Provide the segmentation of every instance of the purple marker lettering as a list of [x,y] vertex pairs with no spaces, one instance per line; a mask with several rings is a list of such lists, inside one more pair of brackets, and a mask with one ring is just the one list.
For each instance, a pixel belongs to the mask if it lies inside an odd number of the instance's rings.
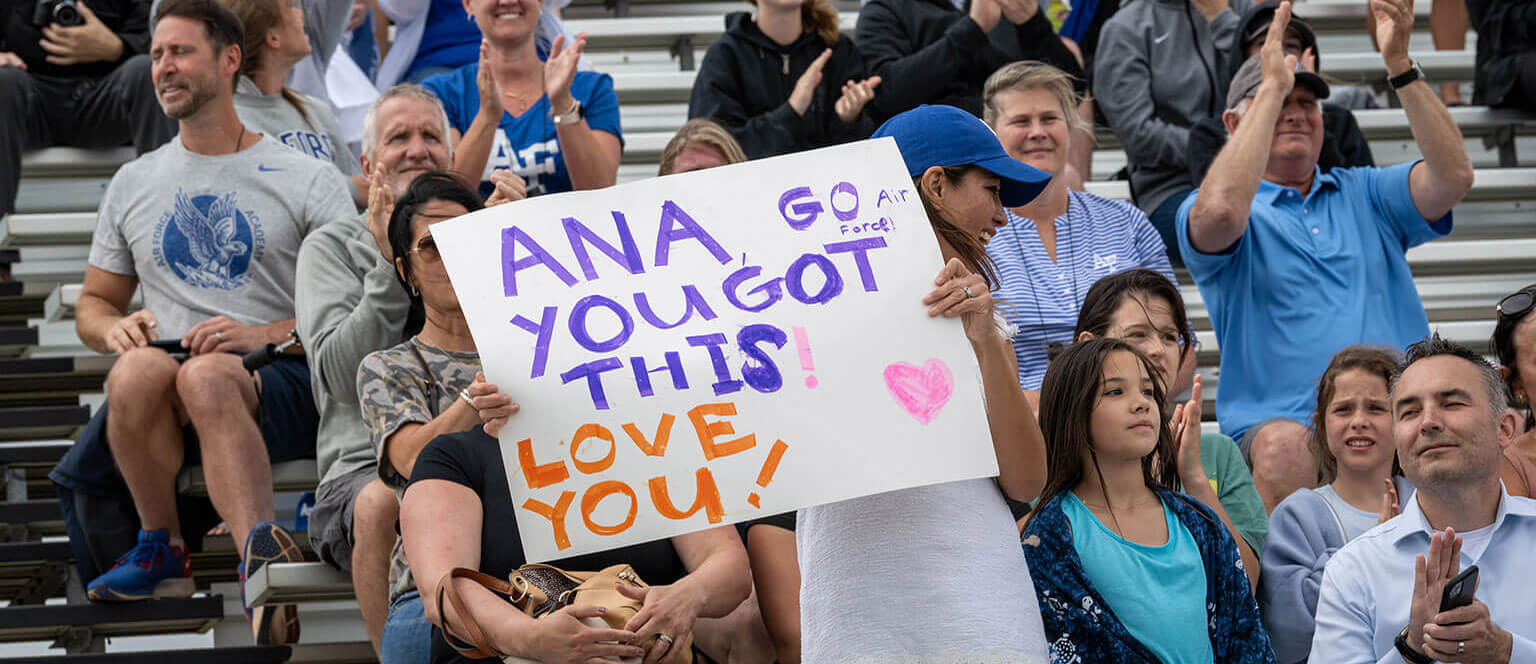
[[617,211],[612,211],[622,251],[598,236],[574,217],[566,217],[561,221],[572,250],[587,281],[592,281],[598,278],[587,248],[588,243],[632,274],[642,274],[644,270],[639,251],[624,215]]
[[707,335],[701,335],[685,337],[690,346],[705,347],[708,351],[717,380],[712,386],[713,391],[716,396],[737,392],[742,388],[743,382],[732,378],[721,347],[727,340],[724,334],[716,333]]
[[746,359],[742,366],[742,375],[745,382],[754,389],[763,393],[771,393],[779,390],[783,383],[783,377],[772,358],[767,352],[757,346],[763,343],[771,343],[776,348],[782,348],[787,341],[787,335],[776,327],[766,324],[752,324],[744,327],[738,332],[737,343]]
[[872,237],[861,239],[827,244],[823,247],[828,254],[853,253],[863,288],[865,292],[874,292],[878,290],[867,254],[869,250],[887,247],[884,237]]
[[546,306],[543,310],[540,322],[536,324],[519,314],[514,317],[510,322],[520,328],[536,336],[534,355],[530,378],[538,378],[545,374],[549,347],[551,342],[556,318],[557,306]]
[[[580,299],[571,310],[568,323],[569,330],[575,341],[584,348],[592,352],[599,353],[611,352],[623,346],[634,332],[634,322],[632,317],[621,305],[605,296],[594,294]],[[594,306],[601,306],[613,312],[619,320],[621,328],[614,336],[606,341],[598,342],[591,338],[587,324],[587,312]]]
[[760,275],[762,271],[761,266],[747,266],[734,272],[722,283],[722,290],[728,301],[737,308],[743,311],[754,313],[760,312],[768,308],[782,299],[781,277],[775,277],[749,290],[748,295],[763,293],[764,300],[760,303],[755,305],[746,305],[740,298],[739,288],[742,282]]
[[[797,202],[814,196],[809,187],[799,187],[788,190],[779,198],[779,209],[781,215],[791,228],[798,231],[807,229],[813,224],[823,210],[822,204],[813,200],[809,202]],[[791,210],[795,216],[790,216]]]
[[577,379],[586,378],[591,399],[595,408],[599,410],[605,410],[609,408],[601,378],[602,373],[619,368],[623,365],[619,358],[609,357],[578,365],[567,372],[561,374],[562,384],[567,384]]
[[[502,230],[502,266],[505,296],[512,297],[517,295],[516,275],[519,270],[542,264],[568,286],[576,284],[576,278],[539,244],[517,226]],[[520,243],[528,250],[529,255],[521,258],[517,258],[517,247]]]
[[668,323],[660,318],[653,310],[645,293],[639,292],[633,294],[634,301],[641,318],[657,329],[669,329],[679,326],[691,319],[696,310],[705,321],[715,319],[716,315],[694,285],[688,284],[682,287],[686,307],[679,321]]
[[665,365],[652,369],[648,369],[644,358],[640,356],[631,356],[630,361],[638,389],[641,397],[648,397],[654,394],[650,374],[666,371],[670,373],[674,388],[680,391],[688,389],[688,384],[679,353],[675,351],[664,352]]
[[[859,207],[858,192],[853,184],[843,181],[834,186],[829,195],[829,203],[836,218],[842,221],[850,221],[856,218]],[[837,204],[838,194],[846,194],[852,197],[852,207],[846,210],[840,209]]]
[[[820,304],[828,302],[843,291],[843,280],[830,259],[818,254],[807,253],[801,256],[791,264],[785,276],[785,285],[790,296],[804,304]],[[804,273],[811,264],[817,266],[824,275],[824,282],[820,290],[814,295],[809,295],[804,288]]]
[[669,265],[670,244],[682,239],[692,238],[699,242],[722,266],[731,260],[730,255],[710,234],[675,203],[667,199],[663,204],[655,254],[655,265],[659,267]]

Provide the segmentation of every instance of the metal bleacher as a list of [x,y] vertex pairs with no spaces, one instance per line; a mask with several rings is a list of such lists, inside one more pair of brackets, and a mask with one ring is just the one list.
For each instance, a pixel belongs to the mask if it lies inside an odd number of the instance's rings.
[[[94,150],[51,148],[25,154],[17,213],[0,220],[0,263],[12,263],[16,282],[0,282],[0,538],[0,642],[54,643],[65,654],[15,659],[19,662],[169,663],[214,660],[229,664],[293,661],[372,662],[347,576],[318,562],[270,565],[248,580],[248,604],[303,603],[304,641],[292,648],[253,648],[232,581],[234,555],[225,537],[192,559],[201,595],[185,600],[160,600],[124,606],[93,605],[83,600],[79,579],[71,577],[71,549],[65,540],[57,498],[46,476],[103,398],[104,379],[113,359],[90,352],[76,338],[73,319],[98,204],[113,173],[134,155],[130,149]],[[1451,108],[1477,170],[1473,192],[1457,207],[1455,235],[1411,250],[1407,257],[1433,328],[1486,353],[1494,301],[1536,278],[1536,117],[1481,107]],[[654,176],[662,147],[687,117],[687,101],[699,60],[724,29],[723,13],[751,9],[746,3],[690,0],[575,0],[565,12],[570,30],[589,34],[588,58],[594,68],[613,74],[627,143],[618,179],[628,182]],[[1337,81],[1375,83],[1382,77],[1381,64],[1364,31],[1365,0],[1309,0],[1297,7],[1318,32],[1326,73]],[[1401,109],[1357,111],[1355,116],[1381,164],[1417,158],[1418,152]],[[1431,52],[1427,24],[1428,2],[1420,2],[1414,54],[1436,82],[1471,79],[1476,38],[1469,34],[1467,51]],[[1184,273],[1179,278],[1199,340],[1210,427],[1220,378],[1219,350],[1202,297]],[[214,649],[103,653],[105,637],[211,631]],[[1127,183],[1111,179],[1127,159],[1116,136],[1100,126],[1088,191],[1111,198],[1129,198]],[[273,468],[274,494],[311,490],[317,481],[314,461],[279,464]],[[180,493],[207,495],[200,469],[191,468],[177,481]],[[852,34],[858,7],[856,0],[837,0],[843,31]]]

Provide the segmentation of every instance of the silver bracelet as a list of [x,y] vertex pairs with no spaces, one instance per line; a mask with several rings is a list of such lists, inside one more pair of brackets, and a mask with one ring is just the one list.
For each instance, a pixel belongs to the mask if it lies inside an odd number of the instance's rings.
[[472,408],[476,408],[473,402],[473,398],[469,394],[466,389],[460,389],[459,395],[464,402],[468,404]]

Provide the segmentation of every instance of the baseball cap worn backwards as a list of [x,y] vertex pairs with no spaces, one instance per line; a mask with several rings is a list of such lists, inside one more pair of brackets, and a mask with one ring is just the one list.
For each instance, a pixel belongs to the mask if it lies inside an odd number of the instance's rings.
[[889,136],[895,139],[910,176],[917,177],[933,166],[943,167],[973,165],[996,175],[1001,179],[1000,194],[1001,202],[1007,207],[1019,207],[1032,201],[1049,183],[1051,175],[1011,158],[1002,147],[995,133],[980,119],[959,108],[943,105],[922,105],[892,117],[874,132],[873,138]]
[[[1226,109],[1231,110],[1236,108],[1242,100],[1253,95],[1262,82],[1262,53],[1254,53],[1242,65],[1231,81],[1226,100]],[[1330,93],[1328,84],[1318,75],[1307,70],[1298,63],[1295,70],[1295,84],[1311,90],[1319,100],[1326,99]]]

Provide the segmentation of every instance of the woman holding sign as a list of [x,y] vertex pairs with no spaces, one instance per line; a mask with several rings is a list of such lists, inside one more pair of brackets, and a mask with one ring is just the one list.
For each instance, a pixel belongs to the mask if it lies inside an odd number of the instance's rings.
[[922,303],[929,317],[960,318],[979,365],[1000,476],[907,489],[801,510],[797,520],[801,576],[802,659],[811,662],[930,659],[1047,662],[1044,634],[1029,571],[1005,496],[1026,502],[1038,494],[1045,480],[1045,447],[1034,414],[1018,382],[1013,349],[996,316],[990,290],[997,282],[984,246],[1005,222],[1003,207],[1025,205],[1045,187],[1051,176],[1010,158],[988,126],[964,111],[950,106],[923,106],[890,119],[874,135],[894,137],[937,237],[944,263]]
[[602,188],[615,183],[622,146],[618,103],[611,76],[576,68],[585,45],[585,34],[568,41],[562,34],[550,45],[547,58],[541,57],[536,41],[542,3],[538,0],[464,0],[465,7],[484,35],[478,62],[423,80],[422,85],[440,97],[452,125],[454,171],[467,180],[480,183],[481,194],[490,195],[494,171],[507,168],[522,181],[527,195]]
[[[417,600],[432,626],[431,660],[435,664],[470,661],[451,648],[440,633],[446,629],[467,643],[467,620],[478,626],[494,652],[546,662],[586,662],[599,657],[644,657],[646,662],[681,661],[689,652],[678,644],[689,643],[697,618],[726,616],[748,596],[751,580],[746,554],[734,529],[728,526],[550,563],[565,570],[591,571],[622,563],[630,564],[650,587],[640,591],[645,608],[623,629],[594,628],[581,621],[597,615],[592,607],[572,606],[534,620],[472,581],[458,580],[455,587],[468,608],[468,616],[437,605],[437,584],[448,570],[464,566],[502,579],[525,562],[500,447],[493,436],[519,406],[478,374],[479,356],[428,226],[479,208],[474,195],[452,175],[430,174],[419,177],[397,203],[389,223],[389,237],[402,283],[420,297],[427,317],[421,334],[402,345],[367,357],[359,371],[359,394],[378,447],[381,475],[391,481],[411,477],[401,507],[402,543],[421,592]],[[402,607],[396,605],[384,635],[386,651]],[[654,637],[655,643],[648,652],[634,645]]]

